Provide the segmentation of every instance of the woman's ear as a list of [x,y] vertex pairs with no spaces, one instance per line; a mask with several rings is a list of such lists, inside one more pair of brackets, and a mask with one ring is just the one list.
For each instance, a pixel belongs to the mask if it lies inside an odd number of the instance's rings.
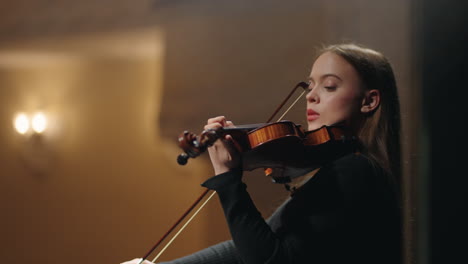
[[364,113],[370,113],[376,109],[379,106],[380,102],[380,91],[376,89],[374,89],[366,91],[364,97],[362,101],[361,112]]

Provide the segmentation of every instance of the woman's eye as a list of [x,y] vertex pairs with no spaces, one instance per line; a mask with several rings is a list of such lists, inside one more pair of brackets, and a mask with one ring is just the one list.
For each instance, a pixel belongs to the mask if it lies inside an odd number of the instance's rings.
[[336,86],[324,86],[325,89],[330,90],[335,90],[336,88]]

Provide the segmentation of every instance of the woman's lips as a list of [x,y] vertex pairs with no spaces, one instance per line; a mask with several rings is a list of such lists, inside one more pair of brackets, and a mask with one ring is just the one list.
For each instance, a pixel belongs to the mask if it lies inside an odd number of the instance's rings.
[[313,121],[317,119],[318,119],[320,114],[311,109],[307,109],[307,120],[309,121]]

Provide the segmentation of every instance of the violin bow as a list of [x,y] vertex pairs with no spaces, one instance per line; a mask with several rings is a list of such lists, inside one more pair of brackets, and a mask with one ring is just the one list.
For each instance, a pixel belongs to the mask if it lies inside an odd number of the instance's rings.
[[[204,198],[210,190],[206,189],[195,201],[183,214],[163,236],[159,240],[147,253],[140,261],[138,264],[142,264],[177,227]],[[279,122],[300,99],[306,92],[308,87],[309,87],[309,83],[305,82],[299,82],[277,108],[267,121],[266,123],[272,122],[271,121],[299,87],[303,88],[302,92],[288,108],[281,116],[278,120]],[[216,191],[212,191],[210,195],[199,207],[192,215],[177,232],[160,251],[152,261],[154,263],[172,243],[179,235],[205,206],[212,198],[216,193]]]

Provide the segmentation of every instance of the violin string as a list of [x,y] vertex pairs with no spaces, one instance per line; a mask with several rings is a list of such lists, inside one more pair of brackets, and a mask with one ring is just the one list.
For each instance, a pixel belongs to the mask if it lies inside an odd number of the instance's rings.
[[161,250],[158,254],[152,261],[154,263],[163,253],[178,236],[188,225],[196,216],[205,206],[212,198],[216,193],[216,191],[213,191],[212,193],[204,202],[193,214],[179,230],[171,239],[165,246],[165,247],[161,249]]
[[289,107],[282,115],[277,121],[278,122],[282,120],[283,118],[290,110],[302,97],[306,92],[306,90],[304,90],[296,99]]

